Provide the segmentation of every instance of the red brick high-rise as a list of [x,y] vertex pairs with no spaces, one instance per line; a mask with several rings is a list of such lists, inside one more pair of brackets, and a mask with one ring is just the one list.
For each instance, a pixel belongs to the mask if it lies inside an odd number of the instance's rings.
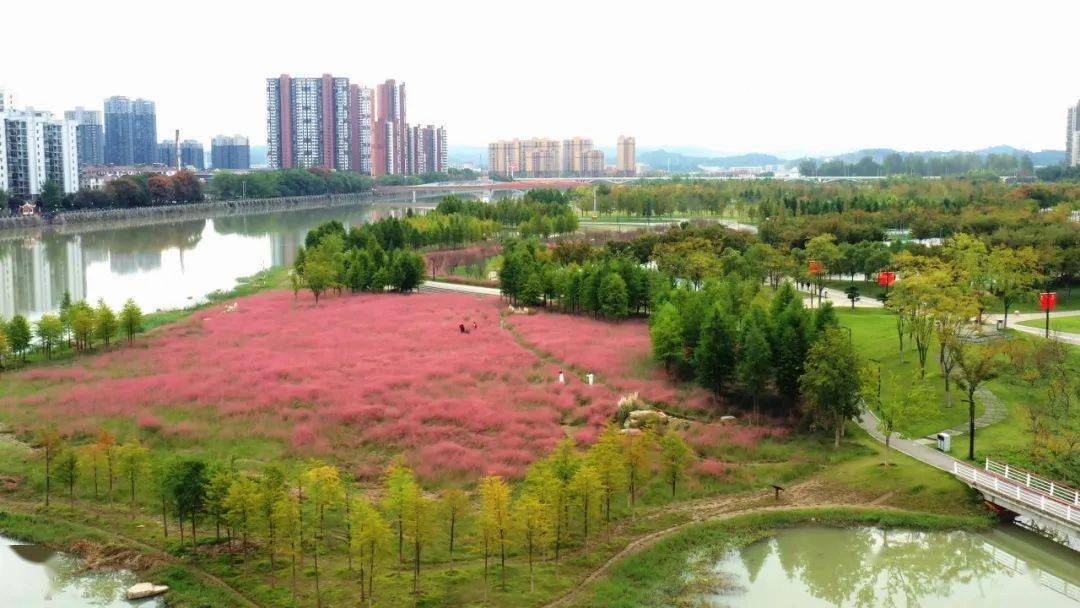
[[372,175],[376,176],[388,174],[404,174],[408,172],[407,153],[406,96],[404,83],[398,84],[395,80],[391,79],[377,86],[375,98],[374,126],[372,141]]

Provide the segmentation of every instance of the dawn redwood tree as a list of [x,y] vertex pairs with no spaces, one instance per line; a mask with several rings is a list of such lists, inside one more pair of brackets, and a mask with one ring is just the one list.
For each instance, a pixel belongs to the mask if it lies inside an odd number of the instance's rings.
[[356,554],[359,565],[360,591],[360,601],[371,603],[374,595],[375,566],[391,556],[391,532],[381,514],[365,498],[353,498],[349,511],[351,536],[349,551]]
[[344,498],[344,488],[338,467],[318,464],[306,470],[303,475],[316,516],[317,526],[317,532],[314,536],[313,554],[316,606],[321,607],[321,592],[319,582],[319,541],[323,539],[325,531],[325,514],[328,508],[332,508],[341,503]]
[[133,342],[135,334],[143,331],[143,314],[140,307],[135,303],[133,299],[126,300],[120,313],[120,328],[129,343]]
[[50,314],[44,314],[35,324],[35,333],[41,348],[45,353],[47,358],[51,359],[52,350],[58,344],[62,337],[62,326],[58,317]]
[[629,433],[620,435],[623,462],[626,469],[627,490],[629,506],[632,514],[636,505],[636,497],[640,488],[648,485],[649,479],[652,472],[654,437],[652,433]]
[[103,341],[107,351],[111,339],[116,335],[118,328],[118,323],[115,314],[109,306],[105,303],[104,299],[99,299],[98,303],[94,316],[94,336]]
[[670,376],[672,364],[680,362],[683,358],[682,322],[677,308],[670,301],[661,306],[651,319],[650,328],[651,347],[653,358],[664,362],[665,369]]
[[937,407],[933,394],[924,381],[916,380],[912,383],[902,385],[893,377],[888,391],[884,393],[880,392],[880,378],[874,373],[868,371],[863,374],[863,401],[878,419],[877,430],[885,437],[884,467],[888,469],[892,435],[896,434],[901,437],[910,436],[914,427],[920,422],[933,415]]
[[32,333],[30,324],[24,316],[20,315],[15,315],[7,325],[7,329],[8,341],[12,350],[18,355],[20,355],[24,364],[26,361],[27,354],[30,349],[32,341]]
[[693,353],[693,362],[697,378],[704,385],[712,389],[719,395],[727,381],[734,373],[735,369],[738,334],[737,320],[723,305],[719,303],[710,308],[701,327],[701,334]]
[[0,370],[2,370],[11,354],[11,349],[9,339],[6,330],[6,324],[4,323],[2,318],[0,318]]
[[141,445],[136,441],[130,441],[114,448],[117,468],[121,477],[126,481],[128,486],[131,517],[134,518],[135,510],[136,485],[138,480],[146,474],[150,453],[149,449]]
[[573,504],[578,510],[581,517],[584,553],[588,557],[589,547],[589,537],[590,525],[598,521],[601,515],[602,483],[599,472],[592,464],[586,462],[576,470],[569,487]]
[[669,482],[673,500],[676,496],[676,483],[685,476],[686,469],[693,458],[693,452],[678,433],[674,429],[669,429],[659,438],[660,450],[660,463],[665,480]]
[[468,513],[470,505],[468,496],[461,490],[457,488],[449,488],[442,493],[441,500],[441,509],[443,517],[448,527],[449,552],[450,570],[454,570],[454,552],[456,535],[462,520]]
[[768,329],[764,311],[756,306],[750,309],[743,321],[739,344],[736,372],[745,389],[752,397],[755,418],[758,411],[759,395],[765,390],[766,384],[772,373],[772,355],[767,336]]
[[116,436],[106,429],[102,429],[95,439],[95,444],[105,459],[107,483],[107,498],[111,503],[115,477],[114,473],[115,469],[117,454],[116,450],[117,446],[117,441]]
[[514,504],[512,508],[512,529],[519,545],[523,548],[527,556],[529,567],[530,591],[535,591],[534,563],[534,555],[544,543],[551,532],[551,527],[547,512],[538,497],[532,493],[524,493]]
[[61,451],[57,457],[56,469],[55,473],[59,482],[67,487],[69,495],[69,504],[73,504],[75,483],[78,477],[78,462],[76,452],[72,449],[68,448]]
[[[245,562],[247,557],[248,535],[259,507],[258,487],[255,481],[248,476],[239,474],[234,476],[223,501],[226,519],[230,527],[239,531]],[[316,573],[317,571],[317,556],[316,558]]]
[[[506,574],[505,569],[506,547],[510,525],[510,487],[501,476],[486,476],[480,480],[479,491],[481,501],[480,522],[485,532],[485,536],[498,545],[500,553],[501,575],[502,589],[506,590]],[[485,574],[487,570],[486,563],[487,553],[485,550]]]
[[280,494],[272,510],[272,518],[274,522],[279,551],[289,556],[291,573],[292,601],[296,604],[297,594],[296,578],[297,564],[297,557],[301,550],[299,533],[300,527],[300,511],[298,499],[288,492]]
[[38,432],[37,442],[43,452],[44,456],[45,473],[44,477],[45,485],[45,508],[49,507],[51,490],[52,468],[53,461],[57,455],[63,448],[63,439],[55,429],[51,427],[41,427]]
[[586,459],[596,470],[601,484],[600,491],[601,504],[605,527],[608,531],[612,514],[612,500],[616,494],[624,490],[627,484],[627,467],[623,460],[624,456],[621,439],[622,435],[616,425],[608,425],[601,433],[598,439],[589,449]]
[[215,529],[215,538],[219,543],[221,539],[221,523],[225,521],[227,538],[231,541],[232,536],[230,522],[227,513],[226,500],[230,488],[236,476],[236,472],[231,467],[215,466],[213,471],[209,475],[209,480],[207,486],[207,492],[206,507],[209,514],[214,519]]
[[859,414],[861,407],[863,361],[846,335],[837,329],[827,329],[810,348],[804,373],[800,380],[800,387],[812,415],[820,422],[834,429],[834,447],[838,449],[844,423]]
[[418,491],[414,475],[411,469],[398,462],[394,462],[387,469],[384,481],[384,488],[383,507],[392,521],[392,525],[397,536],[397,554],[399,562],[404,562],[404,521],[406,508],[409,501]]
[[406,504],[405,522],[406,528],[406,536],[412,541],[413,549],[413,594],[420,594],[420,569],[423,549],[433,532],[433,520],[437,506],[435,501],[423,496],[421,492],[415,491]]
[[613,272],[606,275],[601,281],[599,290],[600,312],[605,318],[620,319],[628,316],[629,300],[626,282],[619,274]]
[[92,443],[81,446],[78,450],[80,465],[82,469],[91,480],[93,489],[93,496],[96,501],[100,495],[100,475],[103,456],[100,447],[96,443]]
[[273,515],[273,508],[282,494],[286,493],[286,479],[284,471],[278,466],[270,465],[265,468],[257,481],[257,507],[262,529],[266,531],[266,542],[271,569],[275,568],[275,556],[274,549],[276,545],[275,538],[276,531]]
[[205,506],[206,488],[208,481],[206,463],[200,460],[186,459],[178,462],[175,471],[173,487],[173,496],[181,522],[186,514],[191,526],[190,530],[193,551],[197,545],[196,518]]

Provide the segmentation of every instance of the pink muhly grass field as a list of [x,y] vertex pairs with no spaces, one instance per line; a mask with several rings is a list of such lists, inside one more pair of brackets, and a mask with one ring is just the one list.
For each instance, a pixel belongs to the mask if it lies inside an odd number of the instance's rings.
[[[286,456],[323,458],[363,475],[402,451],[423,477],[472,477],[494,473],[516,476],[568,434],[586,443],[610,420],[622,391],[638,390],[673,395],[671,386],[650,372],[643,377],[631,370],[648,351],[648,332],[641,322],[614,324],[561,315],[514,318],[513,323],[542,349],[611,380],[610,385],[587,386],[566,369],[567,384],[557,383],[558,365],[543,361],[499,325],[500,301],[459,294],[371,294],[328,297],[316,307],[308,297],[295,300],[290,292],[270,292],[240,299],[238,311],[226,313],[223,305],[203,310],[136,343],[98,356],[78,358],[71,365],[34,369],[9,378],[35,387],[28,395],[0,397],[0,410],[12,420],[34,426],[43,418],[56,423],[65,433],[89,433],[106,421],[118,421],[139,434],[196,451],[213,446],[219,454],[248,439],[271,443]],[[475,321],[479,329],[462,336],[457,325]]]

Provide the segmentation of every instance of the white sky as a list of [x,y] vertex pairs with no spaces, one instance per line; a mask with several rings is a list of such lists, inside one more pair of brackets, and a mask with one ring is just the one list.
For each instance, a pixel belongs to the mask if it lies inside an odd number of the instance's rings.
[[157,101],[159,140],[180,127],[182,137],[207,141],[216,133],[246,133],[255,145],[265,141],[264,79],[283,73],[317,75],[328,72],[370,85],[392,77],[407,83],[409,122],[446,124],[451,146],[484,145],[491,139],[519,136],[591,136],[599,146],[613,146],[619,133],[636,135],[639,148],[680,145],[725,152],[833,153],[871,146],[905,149],[971,149],[1003,143],[1031,149],[1063,149],[1065,109],[1080,98],[1080,3],[1073,0],[1016,2],[949,0],[891,2],[806,0],[755,2],[659,0],[648,3],[587,0],[376,2],[186,0],[175,4],[106,0],[78,4],[43,0],[5,3],[0,12],[6,54],[0,61],[0,85],[15,91],[16,103],[61,112],[78,104],[100,110],[104,97],[120,94]]

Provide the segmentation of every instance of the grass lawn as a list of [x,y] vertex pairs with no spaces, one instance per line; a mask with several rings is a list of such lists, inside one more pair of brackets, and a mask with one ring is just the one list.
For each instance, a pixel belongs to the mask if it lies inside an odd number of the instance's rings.
[[[1051,330],[1072,333],[1080,333],[1080,315],[1075,316],[1061,317],[1057,318],[1051,317],[1050,326]],[[1039,328],[1045,328],[1045,319],[1039,320],[1022,321],[1021,325]]]
[[[905,349],[902,363],[898,347],[894,314],[887,310],[863,308],[852,309],[837,307],[837,315],[842,325],[851,328],[854,342],[859,352],[867,359],[879,361],[881,367],[883,396],[887,398],[896,387],[906,387],[919,379],[918,352],[905,335]],[[936,396],[940,406],[934,415],[928,417],[913,429],[913,436],[922,437],[963,423],[968,420],[967,409],[961,401],[962,395],[952,383],[952,406],[948,405],[943,378],[938,369],[938,349],[935,341],[927,353],[926,381]],[[976,400],[976,416],[981,415],[984,406]]]

